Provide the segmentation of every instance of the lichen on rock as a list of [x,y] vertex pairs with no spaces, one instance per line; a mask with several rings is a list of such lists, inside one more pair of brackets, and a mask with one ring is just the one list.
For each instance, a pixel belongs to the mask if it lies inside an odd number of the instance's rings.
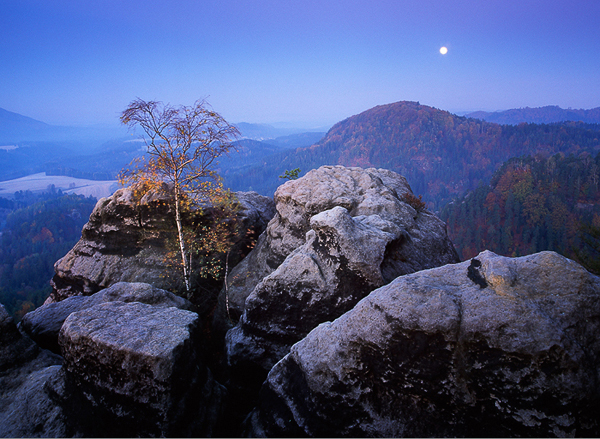
[[294,343],[306,336],[319,323],[339,317],[373,290],[401,275],[449,263],[458,262],[458,257],[446,233],[445,224],[428,211],[418,212],[398,196],[411,190],[404,178],[390,171],[375,169],[346,168],[341,166],[324,166],[308,173],[303,177],[280,186],[275,195],[277,213],[258,242],[257,246],[243,262],[234,269],[228,278],[231,282],[228,289],[230,307],[242,315],[239,323],[226,335],[227,362],[233,369],[244,370],[257,365],[262,372],[262,380],[268,371]]
[[[215,382],[198,352],[199,320],[196,313],[172,307],[158,307],[137,302],[128,303],[117,301],[103,303],[72,314],[65,321],[60,332],[59,341],[63,358],[64,386],[69,389],[63,402],[72,419],[79,419],[77,427],[84,435],[131,436],[210,436],[217,422],[225,393],[224,387]],[[99,420],[106,420],[106,425],[100,425]]]
[[505,258],[485,250],[474,259],[480,262],[478,273],[487,284],[483,287],[470,278],[471,261],[422,271],[402,277],[372,292],[351,310],[332,322],[323,323],[294,346],[286,357],[274,366],[262,388],[259,407],[248,420],[249,434],[314,436],[397,437],[502,436],[506,437],[597,436],[600,431],[600,387],[596,378],[600,362],[600,279],[576,263],[550,251],[518,258]]

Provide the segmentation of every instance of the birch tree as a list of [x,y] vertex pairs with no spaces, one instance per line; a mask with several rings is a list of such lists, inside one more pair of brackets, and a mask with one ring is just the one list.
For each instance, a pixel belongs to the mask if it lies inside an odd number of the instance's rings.
[[123,184],[144,183],[146,187],[165,182],[172,185],[174,193],[174,205],[178,244],[183,270],[183,277],[188,296],[191,290],[190,280],[192,256],[185,239],[182,217],[182,213],[193,204],[199,206],[210,201],[218,193],[222,194],[219,175],[213,170],[218,157],[228,152],[233,146],[232,142],[239,136],[239,131],[231,125],[204,100],[196,101],[193,106],[183,106],[175,107],[155,101],[145,101],[138,98],[130,103],[120,116],[121,122],[132,128],[138,126],[142,129],[147,154],[139,160],[136,166],[121,173],[120,179]]

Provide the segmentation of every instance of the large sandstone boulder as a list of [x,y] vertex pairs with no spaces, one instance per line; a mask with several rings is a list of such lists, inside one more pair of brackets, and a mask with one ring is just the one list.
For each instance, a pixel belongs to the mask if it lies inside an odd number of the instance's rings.
[[68,297],[82,295],[88,296],[117,282],[145,282],[164,289],[176,289],[182,287],[180,276],[168,271],[165,261],[168,252],[166,248],[167,231],[172,230],[175,225],[169,203],[172,196],[166,183],[159,191],[148,193],[139,201],[132,188],[119,189],[110,197],[99,200],[82,231],[82,238],[67,254],[55,264],[55,275],[52,280],[53,291],[46,303],[58,302]]
[[86,309],[102,303],[118,301],[125,302],[138,302],[160,307],[175,307],[188,310],[192,310],[192,304],[187,300],[168,291],[160,289],[149,284],[139,282],[133,283],[119,282],[90,296],[71,296],[59,302],[45,304],[24,316],[20,324],[23,331],[27,333],[38,345],[55,353],[60,354],[58,342],[58,334],[66,318],[72,313]]
[[[447,236],[445,224],[427,210],[415,209],[404,195],[412,194],[405,178],[385,170],[325,166],[309,173],[301,179],[286,183],[277,190],[275,198],[278,212],[259,241],[255,250],[230,275],[230,308],[236,308],[243,313],[238,325],[227,333],[226,344],[229,366],[240,371],[262,370],[262,381],[267,371],[288,352],[290,347],[305,336],[321,322],[335,319],[350,309],[370,292],[401,275],[459,261],[454,248]],[[255,285],[256,273],[264,277]],[[242,308],[240,300],[247,297]]]
[[600,436],[600,337],[600,278],[591,274],[576,263],[550,251],[512,259],[485,251],[470,261],[423,271],[402,277],[373,292],[340,318],[320,325],[292,348],[290,353],[271,370],[262,388],[259,407],[249,419],[250,436],[450,437],[516,437],[581,436],[596,437]]
[[65,410],[83,436],[118,436],[123,437],[164,436],[210,436],[217,422],[223,403],[224,389],[212,379],[210,372],[202,362],[196,349],[199,333],[199,319],[196,313],[171,307],[161,308],[141,303],[108,302],[71,314],[62,325],[59,341],[64,359],[64,381],[55,383],[54,389],[57,395],[63,395]]
[[[88,296],[117,282],[144,282],[169,291],[182,291],[184,287],[181,274],[166,263],[168,252],[166,242],[172,238],[175,229],[174,214],[170,207],[173,195],[169,186],[164,184],[160,189],[149,192],[138,200],[132,188],[119,189],[110,197],[99,200],[82,232],[82,238],[66,255],[55,264],[55,275],[52,280],[53,291],[46,303],[58,302],[68,297],[82,295]],[[237,213],[241,231],[236,238],[230,259],[234,264],[250,250],[246,248],[252,237],[260,235],[274,213],[272,200],[253,192],[237,192],[239,208]]]
[[61,358],[45,350],[40,349],[32,340],[20,334],[13,320],[8,314],[4,306],[0,305],[0,437],[64,437],[70,435],[61,407],[53,401],[45,388],[45,383],[60,369]]
[[[236,323],[243,311],[246,299],[259,282],[274,271],[292,251],[303,245],[306,239],[305,235],[310,229],[310,218],[319,213],[337,206],[345,207],[352,216],[377,214],[383,219],[393,221],[402,216],[402,225],[422,236],[416,236],[412,238],[435,241],[435,237],[430,237],[417,231],[417,225],[423,227],[431,215],[424,212],[419,221],[419,213],[406,203],[401,201],[401,196],[412,192],[405,178],[391,171],[383,169],[374,169],[348,168],[341,166],[322,166],[299,179],[286,182],[277,189],[274,196],[276,214],[269,223],[265,232],[259,239],[253,251],[238,265],[231,271],[227,279],[227,288],[221,292],[220,304],[227,302],[227,311],[231,320]],[[407,259],[405,264],[410,265],[421,262]],[[422,255],[423,261],[429,257],[435,255]],[[437,223],[434,228],[439,229]],[[441,234],[445,236],[445,229]]]

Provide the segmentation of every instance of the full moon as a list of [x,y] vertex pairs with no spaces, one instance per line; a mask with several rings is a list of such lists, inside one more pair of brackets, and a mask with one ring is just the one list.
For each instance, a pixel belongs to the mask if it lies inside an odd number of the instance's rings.
[[443,55],[447,54],[448,50],[447,47],[443,46],[439,50],[442,55]]

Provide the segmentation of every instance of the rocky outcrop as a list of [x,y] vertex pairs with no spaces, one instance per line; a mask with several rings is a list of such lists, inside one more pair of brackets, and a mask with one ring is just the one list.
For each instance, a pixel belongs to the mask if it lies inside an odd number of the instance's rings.
[[[227,333],[226,366],[207,346],[215,346],[214,338],[200,336],[207,323],[191,310],[190,303],[152,284],[119,282],[136,271],[126,266],[143,257],[144,245],[160,254],[162,230],[160,215],[145,220],[139,209],[166,208],[155,197],[127,210],[126,192],[100,203],[87,237],[91,256],[81,255],[81,282],[62,278],[74,296],[46,305],[24,317],[21,328],[42,345],[59,345],[64,360],[41,348],[19,330],[0,306],[0,436],[229,436],[236,433],[244,417],[247,436],[592,436],[600,435],[600,340],[600,279],[573,262],[550,251],[511,260],[485,251],[471,261],[459,263],[442,221],[423,208],[403,177],[385,170],[325,166],[280,187],[275,196],[277,212],[251,253],[235,268],[221,297],[239,323]],[[251,193],[239,196],[241,208],[237,215],[247,224],[263,224],[270,217],[268,203]],[[242,257],[253,240],[246,230],[238,233],[236,255]],[[225,384],[228,391],[214,380],[207,361]],[[252,394],[252,379],[261,390]],[[153,277],[138,266],[147,281]],[[115,254],[122,236],[121,254]]]
[[[159,190],[149,192],[138,200],[132,188],[119,189],[110,197],[99,200],[82,232],[82,237],[70,252],[55,264],[55,275],[52,280],[53,291],[46,303],[58,302],[68,297],[82,295],[88,296],[117,282],[143,282],[172,291],[179,291],[183,289],[182,276],[167,264],[167,241],[173,238],[174,215],[170,207],[173,195],[168,185],[164,184]],[[258,236],[265,228],[273,209],[271,200],[254,192],[237,193],[239,202],[238,218],[243,231],[238,235],[231,257],[234,263],[246,254],[248,243],[254,235]],[[252,234],[245,233],[250,229]]]
[[226,342],[228,363],[234,369],[246,372],[253,368],[263,372],[261,382],[268,370],[288,352],[291,345],[300,340],[321,322],[334,319],[346,312],[371,291],[401,275],[458,261],[457,254],[447,236],[445,224],[432,214],[409,202],[410,187],[403,177],[386,170],[325,166],[308,173],[301,179],[285,183],[276,191],[275,198],[277,213],[253,251],[229,276],[229,307],[243,312],[239,324],[227,333]]
[[[397,216],[398,208],[404,207],[399,199],[403,194],[411,192],[410,187],[405,178],[393,172],[382,169],[347,168],[340,166],[323,166],[318,169],[310,171],[300,179],[289,181],[279,187],[275,193],[274,198],[276,213],[253,250],[244,260],[231,271],[227,279],[227,292],[223,289],[219,301],[228,303],[228,312],[235,323],[243,312],[246,299],[256,285],[275,270],[291,252],[304,244],[306,234],[310,229],[309,221],[312,216],[337,206],[345,207],[352,216],[378,214],[387,220],[389,216]],[[407,206],[408,215],[417,216],[417,212]]]
[[159,288],[170,289],[181,288],[180,276],[168,272],[165,260],[167,255],[166,242],[168,238],[168,231],[175,227],[172,213],[169,205],[172,195],[166,183],[159,191],[149,193],[138,201],[132,188],[119,189],[110,197],[100,199],[94,209],[87,224],[83,227],[81,239],[67,254],[55,264],[55,275],[52,280],[53,291],[46,303],[58,302],[68,297],[82,295],[88,296],[117,282],[147,282]]
[[61,407],[52,400],[45,388],[45,384],[60,368],[61,358],[45,350],[40,349],[32,340],[20,334],[13,320],[5,310],[4,306],[0,305],[0,437],[64,437],[70,434]]
[[1,437],[121,437],[158,436],[201,437],[214,435],[223,429],[223,415],[227,400],[225,388],[216,382],[206,364],[199,315],[188,310],[192,306],[189,301],[147,284],[120,282],[89,297],[77,296],[43,306],[22,324],[40,341],[51,339],[55,344],[58,330],[58,342],[62,358],[38,347],[29,337],[21,335],[13,321],[0,305],[0,433]]
[[423,271],[398,278],[391,283],[374,291],[337,320],[321,324],[292,348],[290,353],[271,370],[262,388],[259,407],[248,420],[251,436],[451,437],[511,437],[586,436],[597,437],[600,433],[600,384],[597,377],[600,364],[600,279],[573,262],[551,251],[513,259],[485,251],[470,261]]
[[58,334],[66,318],[72,313],[86,309],[102,303],[118,301],[125,302],[137,302],[144,303],[158,307],[175,307],[188,310],[192,310],[192,304],[187,300],[165,290],[160,289],[146,283],[137,283],[119,282],[90,296],[75,296],[69,297],[59,302],[45,304],[33,311],[26,314],[21,321],[21,327],[38,345],[55,353],[60,354],[58,342]]
[[71,314],[62,326],[59,341],[64,358],[63,379],[54,383],[53,389],[78,431],[84,436],[118,436],[122,437],[147,436],[186,436],[199,437],[212,435],[223,405],[225,390],[212,379],[210,372],[202,362],[197,350],[199,321],[196,313],[171,307],[162,308],[140,303],[108,302]]

